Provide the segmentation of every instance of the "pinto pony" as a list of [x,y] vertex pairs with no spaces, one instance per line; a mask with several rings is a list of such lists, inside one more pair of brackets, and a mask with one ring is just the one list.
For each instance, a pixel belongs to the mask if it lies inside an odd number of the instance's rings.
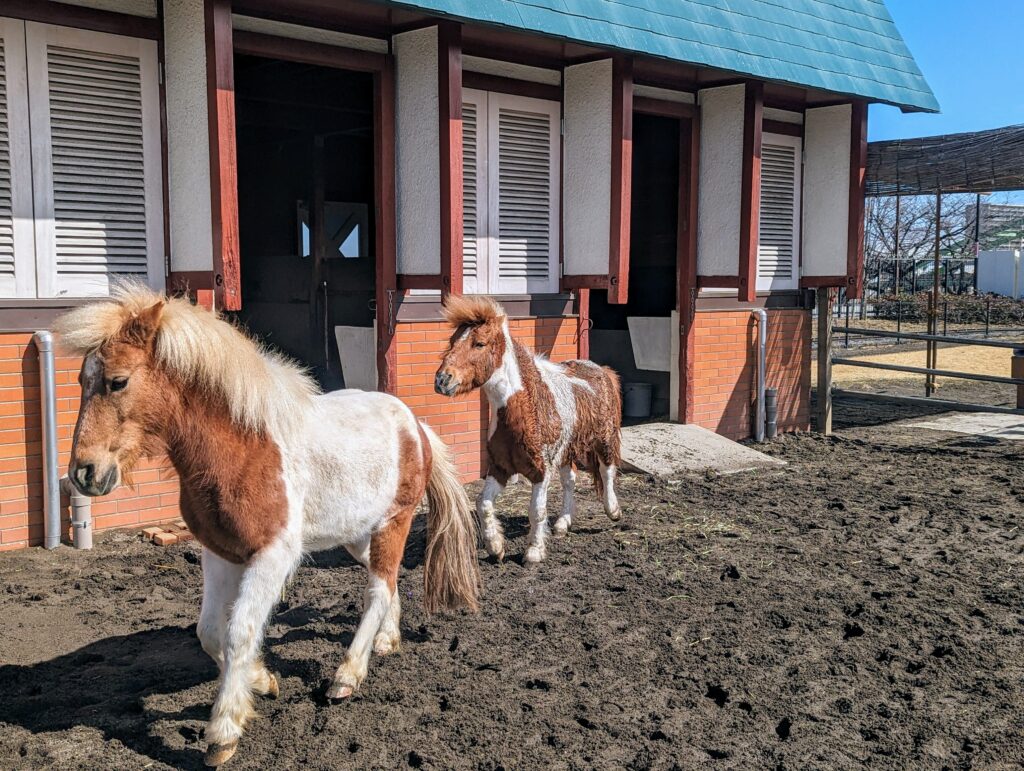
[[519,473],[533,484],[529,514],[531,523],[525,561],[539,562],[545,557],[547,532],[547,491],[557,470],[563,485],[562,511],[553,528],[557,536],[567,533],[575,513],[573,464],[590,472],[609,517],[615,522],[621,515],[613,485],[620,460],[621,396],[617,373],[585,359],[555,363],[533,353],[512,339],[505,310],[489,297],[448,297],[443,314],[455,329],[434,380],[437,393],[452,397],[481,387],[491,406],[487,450],[489,468],[476,506],[484,543],[489,555],[504,558],[504,536],[493,506],[510,478]]
[[350,696],[366,677],[371,646],[380,655],[396,651],[400,644],[398,570],[413,517],[425,493],[428,500],[424,603],[428,611],[462,605],[477,609],[476,521],[445,444],[400,401],[388,395],[350,390],[324,395],[298,366],[256,345],[232,325],[182,299],[169,299],[137,285],[126,285],[111,298],[70,311],[58,324],[64,347],[85,357],[80,376],[82,395],[68,475],[76,488],[87,496],[105,495],[126,479],[141,456],[166,451],[180,478],[180,513],[202,545],[203,600],[196,632],[204,649],[220,666],[219,688],[206,731],[206,764],[217,766],[233,755],[252,710],[252,693],[277,696],[278,684],[261,660],[262,639],[267,619],[304,553],[342,545],[370,571],[362,619],[327,694],[332,700]]

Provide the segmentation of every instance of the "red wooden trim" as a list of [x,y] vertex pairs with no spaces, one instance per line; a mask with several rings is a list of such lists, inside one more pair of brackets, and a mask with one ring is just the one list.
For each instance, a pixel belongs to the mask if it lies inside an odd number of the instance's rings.
[[397,274],[397,286],[400,291],[415,289],[420,289],[443,290],[442,283],[440,276],[429,274]]
[[800,278],[800,284],[801,288],[840,287],[848,287],[854,280],[847,276],[809,276]]
[[443,293],[462,294],[463,284],[463,176],[462,73],[461,25],[446,21],[438,24],[438,65],[440,188],[440,274]]
[[0,5],[0,16],[126,36],[131,37],[158,40],[162,39],[162,29],[159,19],[96,9],[46,0],[4,0]]
[[763,122],[763,133],[768,133],[777,134],[800,138],[803,138],[803,126],[799,124],[788,123],[783,121],[778,121],[766,119]]
[[679,382],[679,420],[683,423],[692,423],[695,418],[695,319],[697,292],[697,234],[700,132],[698,119],[680,122],[680,144],[679,201],[677,236],[677,302],[680,328],[678,372]]
[[463,87],[516,95],[552,101],[561,102],[562,96],[561,86],[516,79],[469,71],[462,71]]
[[848,296],[855,299],[861,297],[862,291],[864,255],[865,201],[865,188],[867,153],[867,104],[863,102],[856,102],[852,104],[851,127],[850,198],[849,206],[847,270],[848,280]]
[[701,289],[708,288],[739,288],[739,276],[717,275],[698,275],[696,278],[697,287]]
[[211,205],[213,240],[214,286],[218,307],[233,311],[241,309],[241,293],[236,150],[231,0],[205,0],[206,69],[207,73],[209,141],[211,182]]
[[674,118],[685,119],[695,117],[699,112],[698,105],[668,101],[649,97],[633,96],[633,112]]
[[566,275],[562,277],[561,284],[563,288],[567,290],[578,289],[607,289],[609,286],[609,277],[606,275],[594,274],[579,274],[575,275]]
[[384,70],[387,54],[358,50],[300,40],[244,31],[235,31],[233,45],[237,53],[328,67],[339,68],[355,71],[374,73]]
[[633,104],[632,59],[627,57],[616,57],[613,61],[611,183],[611,204],[610,221],[608,302],[614,304],[626,304],[628,297],[632,171],[632,124]]
[[590,355],[589,349],[590,343],[589,335],[591,322],[590,313],[590,289],[582,288],[577,291],[577,310],[578,322],[577,345],[577,357],[580,359],[589,359]]
[[738,297],[741,301],[752,302],[756,295],[756,278],[759,220],[763,113],[763,84],[748,82],[746,86],[744,117],[740,236]]
[[392,61],[386,58],[384,68],[374,75],[374,143],[376,274],[375,288],[377,331],[377,355],[378,389],[384,392],[394,394],[397,387],[397,355],[394,341],[400,297],[396,272],[396,259],[395,120],[394,73]]

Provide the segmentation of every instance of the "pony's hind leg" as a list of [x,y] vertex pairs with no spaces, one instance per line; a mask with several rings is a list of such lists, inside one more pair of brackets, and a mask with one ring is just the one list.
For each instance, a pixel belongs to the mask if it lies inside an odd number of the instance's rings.
[[[229,562],[204,547],[202,551],[203,597],[197,628],[197,635],[204,650],[217,664],[219,669],[223,670],[224,664],[223,648],[229,612],[237,597],[244,566]],[[268,695],[276,698],[279,693],[278,683],[274,675],[268,671],[261,661],[257,660],[253,664],[251,673],[252,687],[259,695]]]
[[[385,655],[397,651],[400,646],[400,603],[396,589],[390,605],[389,609],[373,642],[373,651],[379,655]],[[358,542],[344,545],[346,549],[353,558],[369,569],[370,563],[370,550],[371,538],[369,536]]]
[[567,464],[559,469],[562,486],[562,503],[561,514],[555,522],[553,530],[556,536],[562,536],[566,534],[571,526],[575,511],[574,491],[575,485],[575,473],[571,464]]
[[301,550],[297,542],[279,540],[256,554],[244,568],[237,598],[231,610],[223,642],[223,669],[218,692],[205,733],[208,748],[205,759],[207,766],[219,766],[233,756],[247,721],[253,715],[252,694],[254,686],[261,685],[270,689],[269,680],[259,684],[253,673],[266,672],[259,657],[266,623],[274,606],[280,599],[282,588],[300,560]]
[[[370,545],[369,570],[368,584],[364,596],[364,612],[345,659],[337,671],[327,693],[327,697],[334,700],[348,698],[355,692],[366,677],[371,646],[392,610],[392,601],[397,599],[397,581],[398,571],[414,512],[415,505],[401,510],[381,529],[372,535]],[[397,628],[397,606],[394,621]]]
[[529,563],[537,563],[543,560],[546,554],[546,541],[548,534],[547,507],[547,494],[551,478],[551,471],[546,471],[544,477],[538,482],[533,485],[529,513],[531,526],[528,538],[528,546],[524,556],[525,561]]
[[477,510],[480,526],[480,532],[484,547],[490,556],[494,557],[500,561],[504,556],[504,536],[502,527],[495,513],[495,501],[504,489],[504,484],[500,482],[493,475],[488,475],[485,480],[483,488],[477,500]]
[[612,521],[618,521],[621,517],[621,511],[614,488],[617,471],[615,464],[607,464],[601,461],[599,471],[601,480],[603,505],[607,515]]

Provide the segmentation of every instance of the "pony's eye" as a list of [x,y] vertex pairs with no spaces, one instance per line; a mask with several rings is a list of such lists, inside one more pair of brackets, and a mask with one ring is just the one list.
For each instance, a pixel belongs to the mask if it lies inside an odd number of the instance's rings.
[[113,392],[122,391],[127,385],[128,381],[128,377],[116,377],[112,379],[110,385],[110,390]]
[[473,347],[476,348],[485,348],[486,344],[484,342],[476,341],[478,342],[474,342]]

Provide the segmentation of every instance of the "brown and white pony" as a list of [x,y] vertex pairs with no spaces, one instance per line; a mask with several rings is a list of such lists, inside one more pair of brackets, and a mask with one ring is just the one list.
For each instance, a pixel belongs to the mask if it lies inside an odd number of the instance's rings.
[[349,697],[366,677],[371,646],[380,655],[398,650],[400,603],[395,583],[412,518],[425,493],[428,499],[424,602],[429,612],[442,607],[477,606],[476,534],[473,512],[445,444],[400,401],[388,395],[351,390],[322,395],[300,367],[265,350],[213,313],[134,285],[121,287],[112,298],[75,309],[62,318],[58,328],[65,348],[85,357],[80,374],[82,396],[68,476],[85,495],[105,495],[125,480],[141,456],[166,451],[180,477],[180,513],[202,545],[203,598],[197,630],[202,646],[221,668],[219,688],[206,731],[207,765],[219,765],[232,756],[252,710],[252,693],[277,696],[278,684],[261,660],[263,634],[269,615],[304,554],[342,545],[370,571],[362,620],[326,695],[333,699]]
[[525,561],[539,562],[545,557],[547,532],[547,491],[555,473],[560,473],[563,489],[562,511],[553,528],[557,536],[566,534],[575,513],[573,464],[590,472],[609,517],[614,521],[621,517],[613,485],[620,460],[621,395],[617,373],[585,359],[555,363],[535,354],[511,338],[505,310],[489,297],[449,296],[443,314],[455,329],[434,380],[437,393],[452,397],[481,387],[491,406],[487,450],[489,468],[476,506],[487,553],[500,559],[504,557],[504,536],[494,508],[495,500],[513,475],[522,475],[533,484],[529,514],[531,523]]

